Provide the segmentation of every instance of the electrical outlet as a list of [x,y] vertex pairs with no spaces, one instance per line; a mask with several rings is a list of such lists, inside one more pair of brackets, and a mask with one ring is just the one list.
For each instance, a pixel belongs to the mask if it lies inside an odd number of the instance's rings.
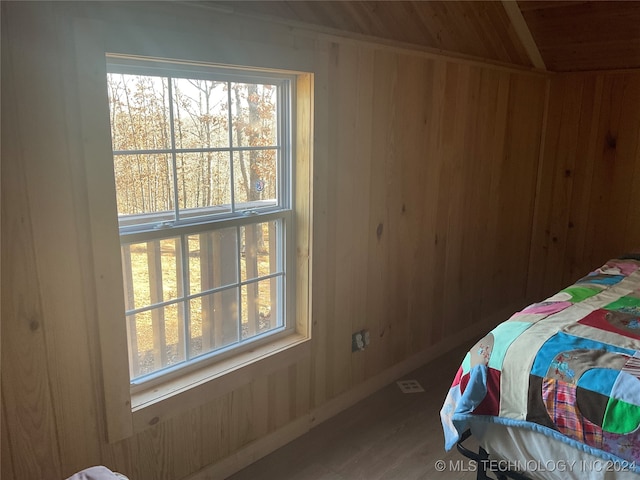
[[362,333],[360,331],[352,334],[352,352],[356,352],[359,351],[364,350],[365,345],[364,344]]
[[369,345],[370,339],[368,330],[362,330],[352,334],[352,352],[362,351]]

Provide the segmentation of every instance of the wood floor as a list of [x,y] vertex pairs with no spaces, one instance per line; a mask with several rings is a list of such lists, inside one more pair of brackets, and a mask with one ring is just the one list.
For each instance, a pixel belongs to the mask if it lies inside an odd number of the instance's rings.
[[[426,392],[403,394],[395,382],[320,425],[303,436],[232,476],[229,480],[322,480],[393,479],[404,480],[436,478],[440,480],[462,479],[471,480],[477,478],[465,458],[456,451],[445,452],[439,412],[451,382],[469,345],[453,351],[422,367],[402,379],[417,379]],[[446,468],[442,473],[436,470],[437,460],[444,460]],[[469,438],[468,446],[476,448]]]

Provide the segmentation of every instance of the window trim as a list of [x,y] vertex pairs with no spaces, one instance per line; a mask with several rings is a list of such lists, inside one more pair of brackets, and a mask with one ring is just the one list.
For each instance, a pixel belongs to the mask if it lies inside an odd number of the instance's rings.
[[[167,385],[166,393],[148,401],[131,394],[125,325],[122,321],[124,302],[121,263],[119,259],[120,243],[117,220],[108,102],[106,98],[106,53],[122,51],[125,44],[128,56],[131,52],[143,53],[145,57],[163,57],[165,52],[175,52],[170,34],[156,35],[154,31],[136,27],[136,33],[98,19],[76,18],[73,22],[76,56],[79,132],[82,141],[78,154],[84,158],[90,247],[93,253],[93,276],[92,295],[95,315],[89,321],[98,335],[101,349],[99,363],[94,366],[95,373],[102,381],[102,387],[106,440],[111,443],[125,439],[159,422],[203,405],[244,385],[261,376],[268,375],[311,356],[311,273],[313,193],[312,189],[314,76],[308,53],[267,44],[257,44],[235,37],[234,60],[248,65],[273,62],[296,75],[295,137],[291,139],[295,154],[294,187],[291,193],[296,198],[295,289],[295,333],[272,346],[269,352],[247,352],[247,360],[220,372],[201,372],[201,379],[189,385]],[[229,52],[201,47],[195,36],[189,54],[206,62],[228,64]],[[142,30],[155,41],[146,43]],[[207,30],[212,39],[219,34]]]

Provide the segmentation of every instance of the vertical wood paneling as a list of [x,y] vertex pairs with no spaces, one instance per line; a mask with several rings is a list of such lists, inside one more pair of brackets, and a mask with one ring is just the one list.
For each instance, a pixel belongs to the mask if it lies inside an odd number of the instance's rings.
[[[83,205],[76,205],[66,139],[65,123],[55,123],[39,111],[59,111],[65,119],[64,92],[64,72],[56,54],[42,49],[43,44],[54,52],[63,51],[64,47],[62,34],[56,23],[51,21],[52,11],[44,10],[42,6],[33,6],[23,11],[28,21],[14,37],[20,38],[21,48],[15,60],[16,79],[30,94],[21,98],[17,115],[20,132],[29,136],[38,131],[38,141],[23,143],[25,175],[28,179],[27,192],[32,220],[33,241],[43,313],[42,323],[46,325],[46,345],[49,380],[54,397],[60,401],[53,402],[63,473],[76,471],[99,455],[99,436],[96,422],[87,420],[92,416],[95,395],[88,343],[88,336],[82,292],[84,288],[81,263],[83,245],[78,243],[76,210]],[[48,195],[53,184],[60,195]],[[79,444],[75,443],[78,434],[87,440]],[[69,371],[85,381],[79,384]]]
[[445,91],[445,110],[443,136],[441,137],[443,158],[445,164],[444,175],[446,175],[447,188],[443,193],[448,197],[441,205],[446,222],[445,236],[446,240],[445,258],[445,267],[441,278],[444,290],[443,300],[442,333],[445,338],[458,331],[458,323],[464,324],[464,317],[467,313],[462,307],[461,300],[463,296],[461,280],[464,273],[461,254],[463,233],[467,225],[463,207],[465,195],[465,182],[466,138],[469,133],[466,128],[469,109],[469,97],[470,66],[450,64],[447,70],[447,87]]
[[504,157],[500,174],[500,194],[497,212],[497,224],[498,228],[494,241],[497,248],[494,253],[495,266],[499,268],[496,274],[494,288],[501,293],[503,299],[524,299],[526,294],[526,283],[532,224],[534,211],[534,201],[542,124],[544,109],[545,82],[532,77],[512,75],[510,81],[504,151]]
[[326,246],[325,259],[327,284],[323,302],[326,308],[324,318],[319,318],[320,328],[324,328],[324,341],[326,342],[323,354],[324,358],[323,366],[326,371],[325,383],[320,388],[326,392],[326,399],[334,397],[334,378],[335,372],[338,367],[334,361],[334,356],[331,352],[335,346],[336,328],[345,327],[335,322],[335,298],[336,258],[335,253],[337,240],[333,226],[335,219],[334,213],[340,206],[337,202],[338,195],[336,182],[328,180],[339,177],[339,163],[335,161],[338,150],[337,139],[340,123],[330,121],[338,108],[336,87],[335,65],[339,60],[339,45],[331,42],[327,47],[327,79],[328,83],[326,100],[327,116],[327,168],[325,180],[326,188],[326,205],[328,218],[323,242]]
[[195,409],[171,419],[169,422],[170,426],[171,454],[176,460],[174,464],[174,470],[170,478],[183,478],[203,467],[203,452],[208,446],[203,443],[202,438],[201,420],[200,409]]
[[[3,66],[7,47],[15,59],[17,41],[39,52],[11,65],[16,85],[3,67],[3,90],[18,98],[34,93],[27,103],[3,103],[4,126],[3,161],[3,272],[12,276],[10,288],[3,286],[3,350],[3,405],[10,414],[2,441],[3,455],[10,450],[15,478],[61,478],[72,471],[100,462],[133,478],[171,480],[184,477],[234,455],[253,442],[279,431],[371,378],[441,342],[453,342],[459,331],[514,303],[522,302],[529,244],[546,77],[365,44],[321,37],[299,39],[314,72],[313,245],[312,287],[313,331],[311,357],[277,368],[191,410],[161,421],[137,434],[111,444],[106,442],[100,366],[95,315],[103,301],[93,289],[94,253],[82,242],[99,223],[90,219],[83,184],[84,147],[100,139],[81,139],[74,76],[59,65],[74,66],[76,53],[70,19],[62,15],[50,23],[33,8],[11,7],[13,27],[3,37]],[[370,331],[371,345],[363,352],[351,353],[351,333],[364,327]],[[280,27],[262,25],[280,49],[288,37]],[[237,37],[256,40],[250,28],[238,21]],[[619,109],[619,126],[633,121],[632,110]],[[45,41],[29,32],[42,22]],[[633,175],[638,166],[625,166],[624,175]],[[48,75],[34,75],[37,61]],[[234,21],[228,17],[225,32],[233,32]],[[169,21],[160,14],[149,23]],[[215,29],[199,34],[208,39]],[[624,101],[635,98],[628,89]],[[52,13],[66,12],[50,5]],[[107,168],[93,163],[85,168]],[[602,122],[589,128],[604,129]]]
[[432,319],[438,317],[433,310],[438,303],[432,294],[437,283],[436,275],[428,273],[435,272],[436,257],[434,251],[437,246],[435,240],[435,227],[439,186],[439,171],[442,163],[437,160],[437,140],[441,126],[439,119],[442,113],[443,97],[439,87],[444,85],[440,71],[443,62],[430,60],[423,63],[420,100],[421,104],[420,115],[416,120],[421,127],[414,134],[421,136],[421,165],[420,174],[416,175],[419,183],[418,187],[422,200],[422,208],[414,208],[412,215],[417,243],[415,247],[420,254],[421,261],[413,264],[416,288],[412,289],[415,298],[420,299],[418,306],[414,309],[415,313],[411,328],[415,335],[411,335],[411,346],[413,351],[417,351],[432,344]]
[[461,277],[463,295],[459,300],[467,314],[460,322],[460,327],[464,328],[479,320],[483,301],[483,277],[489,269],[482,261],[487,257],[478,253],[479,245],[478,238],[490,238],[491,232],[487,227],[488,218],[493,218],[485,213],[492,211],[490,203],[492,163],[500,163],[492,155],[493,133],[491,129],[496,125],[496,106],[499,82],[496,73],[477,68],[472,71],[473,75],[469,103],[473,106],[474,114],[469,116],[468,123],[469,134],[465,145],[467,160],[465,171],[465,199],[463,208],[467,226],[462,242],[461,255],[467,274]]
[[[340,216],[340,223],[336,225],[336,233],[339,238],[336,254],[338,263],[350,274],[342,276],[336,283],[336,320],[344,324],[339,342],[346,341],[350,344],[342,350],[349,352],[346,362],[351,364],[348,388],[364,379],[366,356],[350,354],[351,333],[369,327],[366,315],[367,283],[362,281],[363,277],[368,279],[367,249],[362,247],[368,243],[370,218],[369,210],[370,162],[372,147],[372,111],[375,100],[373,96],[373,80],[374,52],[368,48],[357,47],[343,50],[341,57],[342,68],[338,83],[342,92],[340,104],[342,111],[336,114],[349,126],[339,132],[340,157],[346,160],[341,168],[338,178],[339,203],[345,206],[345,215]],[[346,67],[352,63],[354,70]]]
[[[7,15],[17,15],[4,3],[2,9],[2,116],[5,120],[2,130],[2,189],[2,288],[2,391],[3,409],[12,414],[2,418],[3,439],[2,444],[2,459],[12,464],[13,478],[45,478],[49,476],[62,477],[62,469],[45,345],[45,329],[32,227],[32,220],[27,190],[28,179],[24,167],[24,154],[20,139],[20,129],[17,123],[18,107],[15,100],[20,94],[19,59],[16,58],[22,46],[16,36],[15,25],[11,30]],[[7,472],[3,464],[3,479]]]
[[403,248],[396,250],[398,264],[405,266],[397,271],[396,292],[406,292],[404,300],[404,312],[397,312],[405,317],[404,322],[399,322],[393,333],[393,359],[402,358],[419,351],[425,345],[425,333],[429,323],[425,321],[426,304],[424,264],[425,250],[420,228],[416,228],[421,222],[425,205],[425,187],[428,161],[415,161],[426,157],[425,139],[426,133],[426,113],[429,107],[425,99],[429,92],[425,87],[427,76],[427,61],[404,54],[398,64],[398,85],[395,98],[397,111],[401,113],[397,118],[398,177],[397,190],[399,194],[388,208],[397,218],[390,233],[403,239]]
[[331,263],[336,269],[336,276],[333,285],[333,310],[331,315],[333,326],[329,339],[334,353],[329,358],[329,369],[332,380],[328,385],[328,393],[333,396],[347,390],[351,384],[351,369],[344,366],[351,364],[351,335],[354,324],[358,324],[361,308],[360,304],[366,285],[358,280],[366,273],[366,264],[362,259],[363,251],[361,238],[368,222],[368,204],[361,199],[368,196],[368,165],[359,155],[360,145],[359,133],[371,130],[361,127],[368,119],[359,119],[359,91],[361,85],[370,82],[370,78],[363,78],[359,82],[358,73],[360,61],[358,46],[344,46],[334,43],[331,47],[329,70],[329,80],[334,89],[330,97],[329,118],[340,118],[339,122],[332,122],[332,147],[330,158],[335,170],[334,180],[333,212],[340,211],[341,215],[335,215],[330,232],[332,236]]
[[[289,368],[283,368],[269,377],[269,396],[268,401],[269,409],[268,418],[273,431],[282,427],[292,420],[291,415],[293,407],[291,404],[292,396],[292,387],[296,384],[290,382],[290,375]],[[247,444],[253,438],[245,437],[242,442],[237,445],[239,446]]]
[[[445,62],[415,61],[406,57],[380,53],[376,55],[374,92],[373,139],[370,196],[369,276],[367,318],[379,320],[375,347],[365,352],[368,367],[375,372],[406,357],[413,351],[445,338],[510,304],[523,304],[525,294],[535,185],[544,107],[546,82],[543,78],[495,71]],[[377,98],[378,84],[380,91],[391,92],[392,99]],[[429,88],[427,92],[415,88],[417,84]],[[414,321],[428,328],[413,327]],[[425,221],[427,226],[414,227]]]
[[[12,139],[18,139],[17,135],[10,135],[2,141],[2,233],[2,264],[4,281],[2,285],[2,385],[3,405],[6,410],[12,412],[3,423],[3,429],[7,429],[11,451],[2,453],[11,455],[15,478],[47,478],[48,475],[62,477],[62,473],[52,394],[49,383],[49,375],[44,334],[44,324],[31,226],[31,219],[28,202],[25,193],[25,179],[21,164],[21,156]],[[2,132],[9,134],[14,129],[6,124]],[[9,102],[3,101],[3,117],[7,118],[4,106]],[[7,84],[3,82],[3,92]]]
[[0,420],[2,427],[0,430],[1,451],[0,460],[0,478],[11,479],[16,478],[13,467],[13,461],[10,441],[9,440],[9,434],[7,424],[7,420],[4,407],[4,400],[2,400],[2,407],[0,411],[1,416]]
[[501,256],[496,242],[500,234],[499,216],[495,214],[499,209],[502,201],[504,184],[502,172],[505,161],[506,141],[506,132],[509,119],[508,112],[510,85],[510,74],[503,72],[491,72],[488,89],[495,89],[494,102],[486,105],[487,111],[485,120],[491,124],[486,134],[487,143],[486,156],[482,159],[489,176],[484,185],[485,191],[484,200],[482,209],[486,212],[490,212],[483,220],[486,239],[478,245],[477,239],[469,248],[475,251],[480,258],[480,267],[484,278],[478,292],[480,307],[480,315],[487,315],[501,307],[504,301],[500,291],[495,285],[501,278],[500,266],[502,262],[495,262]]
[[479,134],[477,120],[481,115],[479,100],[479,91],[482,84],[481,69],[476,67],[470,67],[466,73],[467,78],[465,87],[466,93],[461,100],[466,107],[460,108],[462,134],[460,142],[460,153],[461,163],[460,170],[457,175],[460,179],[460,193],[459,212],[455,221],[460,229],[457,242],[457,254],[459,261],[451,303],[455,307],[453,319],[447,323],[447,330],[449,334],[472,325],[479,304],[473,294],[473,284],[482,273],[474,269],[475,259],[473,248],[469,248],[469,240],[474,241],[482,235],[478,233],[476,223],[485,216],[479,209],[484,207],[482,199],[478,198],[476,192],[483,184],[480,174],[483,166],[477,156],[482,149],[481,138],[483,137]]
[[640,238],[633,239],[625,236],[630,211],[637,208],[639,201],[631,195],[634,178],[634,173],[640,159],[638,152],[640,143],[640,75],[612,75],[611,103],[620,106],[612,112],[612,118],[608,129],[604,136],[606,144],[606,148],[609,153],[608,164],[611,180],[609,187],[611,193],[607,217],[600,219],[598,231],[603,232],[613,230],[623,234],[611,236],[609,245],[597,242],[601,249],[596,251],[598,257],[606,256],[609,251],[613,250],[621,252],[630,247],[628,242],[633,241],[636,246],[640,245]]
[[[295,382],[296,388],[291,391],[292,396],[291,415],[292,418],[298,418],[305,414],[309,414],[311,401],[311,379],[309,373],[311,370],[310,359],[306,359],[291,367],[295,376],[291,383]],[[254,422],[254,429],[256,434],[256,438],[260,438],[264,434],[263,430],[256,428],[255,424],[265,420],[260,416],[260,412],[254,409],[256,417]],[[254,397],[257,403],[262,405],[261,398],[263,396],[257,395]]]
[[[624,248],[636,251],[640,251],[640,208],[629,207],[624,237],[627,243]],[[640,138],[636,143],[636,149],[635,156],[636,160],[635,164],[635,168],[630,186],[630,194],[632,199],[640,198]],[[640,136],[640,127],[638,133]]]
[[[606,75],[603,78],[603,84],[601,104],[598,120],[597,141],[595,155],[594,173],[590,185],[589,210],[590,214],[587,220],[588,240],[588,258],[595,259],[600,258],[605,261],[603,249],[612,251],[611,239],[605,240],[606,247],[598,241],[601,236],[600,230],[610,215],[615,214],[611,210],[614,195],[616,195],[612,188],[616,169],[617,143],[617,136],[621,105],[621,91],[615,85],[621,81],[623,77]],[[584,81],[583,77],[566,76],[566,83],[569,88],[575,88],[576,84],[581,85]],[[588,98],[584,101],[589,102],[594,100]],[[573,124],[566,128],[575,128]],[[550,160],[557,160],[550,156]]]
[[573,179],[571,202],[569,209],[571,215],[569,219],[564,260],[564,267],[562,279],[562,285],[568,285],[584,274],[583,265],[576,265],[576,259],[582,257],[586,251],[590,251],[592,246],[587,244],[587,225],[591,212],[584,206],[589,204],[589,200],[591,193],[591,184],[593,177],[595,165],[595,152],[598,136],[599,115],[602,101],[603,78],[599,76],[585,77],[582,87],[582,95],[581,116],[584,120],[580,122],[577,143],[576,156],[579,160],[579,167],[569,173]]
[[445,252],[446,242],[442,227],[443,221],[443,205],[446,205],[446,195],[448,188],[444,171],[443,155],[440,140],[443,130],[448,127],[442,120],[446,106],[444,93],[447,84],[446,69],[446,62],[434,61],[429,64],[433,79],[431,91],[426,96],[427,109],[429,113],[427,141],[425,158],[430,160],[427,164],[427,190],[428,194],[425,200],[427,214],[430,218],[429,230],[423,230],[423,239],[426,245],[431,246],[427,250],[426,274],[429,279],[427,283],[427,292],[429,309],[427,313],[428,325],[428,335],[430,344],[435,344],[441,340],[443,322],[438,320],[443,318],[443,305],[442,301],[444,285],[441,280],[446,258]]
[[374,101],[372,112],[372,119],[385,119],[378,122],[378,129],[372,124],[373,133],[370,166],[369,205],[369,223],[367,248],[368,252],[368,276],[366,316],[372,338],[371,343],[376,347],[365,353],[367,360],[364,373],[368,378],[385,369],[390,345],[390,337],[389,330],[394,313],[392,305],[385,300],[389,294],[389,265],[391,261],[389,257],[390,223],[389,201],[387,197],[391,181],[389,165],[395,161],[395,144],[393,134],[396,116],[393,100],[397,86],[397,55],[382,51],[376,51],[374,55],[373,88]]
[[[313,216],[314,230],[312,234],[313,250],[312,266],[313,280],[311,285],[313,310],[312,322],[311,382],[314,387],[311,391],[311,407],[317,407],[324,403],[327,397],[326,388],[326,357],[329,353],[328,343],[328,318],[330,306],[326,300],[330,287],[329,270],[326,259],[330,252],[326,233],[331,222],[329,205],[330,195],[328,178],[330,161],[329,156],[329,77],[326,67],[314,73],[315,92],[314,97],[314,112],[313,191]],[[327,42],[316,42],[314,53],[314,61],[320,65],[327,65],[329,61],[329,51]],[[324,300],[319,302],[320,297]]]
[[546,130],[547,143],[543,153],[540,179],[538,187],[528,291],[531,298],[547,295],[584,275],[610,258],[640,246],[640,230],[637,226],[640,208],[636,198],[640,160],[640,72],[603,73],[597,74],[565,74],[552,77],[549,105],[549,119]]
[[102,463],[108,466],[112,470],[124,473],[131,478],[136,478],[140,476],[138,468],[138,455],[133,441],[136,437],[132,437],[125,440],[122,440],[112,444],[103,443],[101,446],[102,454]]
[[[557,262],[557,242],[552,242],[553,236],[547,225],[553,212],[552,195],[555,181],[564,181],[564,175],[558,179],[555,170],[555,163],[547,159],[556,148],[559,142],[562,120],[562,107],[564,96],[563,89],[557,81],[552,81],[548,101],[549,109],[547,119],[545,142],[542,161],[539,167],[538,182],[536,194],[536,201],[532,240],[532,247],[531,258],[536,257],[536,261],[531,261],[529,267],[529,276],[527,288],[529,299],[543,297],[546,269],[546,265]],[[554,288],[547,286],[546,291]]]
[[[237,450],[248,443],[253,440],[251,428],[252,416],[252,408],[251,385],[246,384],[230,393],[229,399],[229,411],[231,427],[227,440],[230,444],[229,447],[231,451]],[[271,404],[271,398],[266,399],[270,408],[270,413],[267,419],[274,418],[281,419],[280,411],[287,410],[278,403],[279,397],[286,397],[288,393],[286,388],[282,389],[276,388],[283,384],[278,385],[279,376],[285,375],[280,371],[268,376],[269,388],[273,385],[273,389],[277,391],[278,398],[276,400],[276,404]],[[280,425],[274,424],[274,429]]]
[[171,424],[168,422],[161,422],[135,436],[135,457],[139,465],[137,466],[140,476],[162,480],[167,480],[174,479],[173,475],[173,471],[175,467],[175,462],[184,462],[188,460],[178,458],[173,454],[171,434]]
[[[201,418],[200,423],[202,442],[203,447],[202,452],[201,463],[204,465],[218,461],[233,452],[229,439],[231,426],[230,411],[230,395],[226,395],[200,408],[199,409]],[[266,404],[264,397],[262,401]]]
[[447,268],[451,271],[449,256],[449,234],[448,230],[450,202],[455,202],[461,192],[452,188],[451,182],[455,182],[453,164],[450,159],[451,151],[445,140],[454,126],[455,104],[455,85],[457,85],[457,74],[459,66],[445,63],[441,68],[440,73],[438,94],[442,96],[442,111],[438,121],[439,127],[435,138],[436,146],[432,151],[434,160],[440,164],[439,175],[437,180],[439,185],[438,189],[436,221],[434,235],[437,248],[434,252],[436,260],[432,274],[435,278],[433,317],[431,337],[433,343],[439,342],[446,334],[446,322],[445,318],[448,314],[447,305],[443,300],[447,294],[445,279]]

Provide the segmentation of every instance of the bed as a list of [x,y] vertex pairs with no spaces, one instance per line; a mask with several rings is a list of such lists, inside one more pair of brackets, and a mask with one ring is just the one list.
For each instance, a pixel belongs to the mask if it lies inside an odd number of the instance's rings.
[[[557,479],[576,478],[639,479],[640,469],[640,254],[629,254],[612,260],[546,300],[529,306],[499,325],[475,344],[465,356],[455,376],[440,413],[447,451],[455,447],[478,462],[478,478],[485,478],[486,471],[492,471],[499,477]],[[470,434],[479,443],[480,451],[474,455],[463,445]]]
[[65,480],[128,480],[128,477],[120,473],[112,471],[104,466],[101,465],[88,468],[76,473],[70,477]]

